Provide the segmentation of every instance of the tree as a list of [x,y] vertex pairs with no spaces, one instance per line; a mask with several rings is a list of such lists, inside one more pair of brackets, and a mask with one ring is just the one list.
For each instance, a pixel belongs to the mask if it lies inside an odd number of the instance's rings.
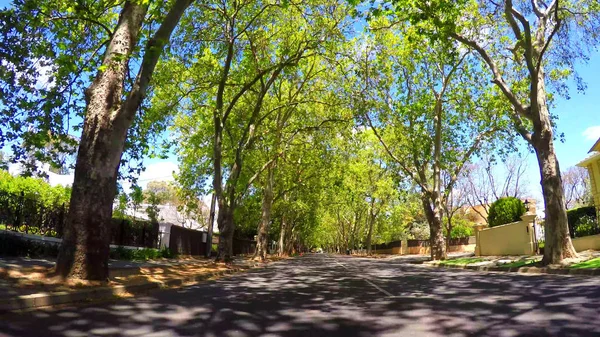
[[571,209],[576,207],[587,206],[593,204],[593,199],[591,195],[589,177],[587,169],[577,166],[569,168],[562,173],[562,178],[563,188],[565,192],[566,206],[567,209]]
[[458,184],[458,188],[464,196],[465,201],[469,205],[471,210],[488,223],[488,217],[490,205],[495,201],[504,197],[515,197],[521,199],[525,197],[524,185],[525,187],[524,175],[527,169],[527,160],[519,155],[512,155],[502,159],[499,163],[495,157],[485,153],[478,161],[466,165],[464,173],[459,179]]
[[[366,46],[355,62],[355,87],[361,91],[353,94],[357,110],[364,116],[365,124],[372,129],[388,155],[388,166],[396,169],[411,180],[420,189],[422,205],[430,227],[431,255],[432,260],[446,259],[443,229],[443,207],[466,163],[493,140],[502,141],[507,124],[504,105],[496,99],[492,88],[482,81],[480,71],[474,64],[474,58],[469,49],[456,49],[444,43],[431,43],[419,34],[418,27],[400,24],[395,25],[385,18],[372,22],[374,38],[360,43]],[[444,176],[450,177],[444,182]]]
[[[514,129],[534,150],[538,162],[545,207],[545,244],[543,264],[560,263],[563,259],[577,256],[569,235],[566,211],[566,203],[560,170],[554,147],[555,138],[553,117],[550,113],[551,94],[548,89],[568,97],[565,79],[574,74],[574,66],[578,59],[585,59],[589,50],[597,45],[600,38],[597,32],[600,27],[600,8],[597,1],[562,1],[554,0],[549,2],[504,0],[496,2],[476,2],[466,1],[456,2],[443,0],[434,2],[418,3],[414,8],[406,8],[402,2],[396,2],[399,12],[408,13],[412,20],[419,23],[435,37],[443,39],[449,37],[476,52],[491,75],[492,82],[498,87],[512,108],[510,115]],[[578,82],[578,88],[583,89],[579,76],[575,76]]]
[[161,220],[160,215],[160,208],[158,207],[162,202],[161,198],[160,197],[157,193],[150,191],[147,196],[147,201],[149,204],[147,208],[146,207],[146,212],[148,215],[149,219],[153,222],[158,222]]
[[132,191],[130,192],[129,199],[131,202],[133,209],[133,218],[135,221],[136,213],[139,209],[140,205],[142,204],[144,200],[144,196],[142,188],[136,185],[132,187]]
[[[84,116],[75,169],[75,177],[63,240],[55,271],[62,277],[75,277],[93,280],[104,280],[108,279],[109,231],[118,173],[129,130],[148,91],[155,67],[163,50],[180,19],[192,0],[178,0],[170,2],[155,1],[94,2],[90,1],[66,2],[49,2],[21,0],[13,2],[13,7],[2,12],[4,37],[0,44],[3,54],[8,56],[2,66],[3,91],[2,100],[11,131],[8,135],[21,139],[25,149],[42,148],[52,136],[63,136],[70,131],[68,118],[63,109]],[[42,67],[51,68],[51,75],[43,88],[38,87]],[[136,69],[129,68],[133,61],[140,62]],[[21,116],[23,111],[27,111],[25,120]]]
[[[220,231],[218,259],[230,262],[232,255],[232,240],[235,229],[234,216],[237,205],[261,171],[266,170],[269,162],[254,168],[255,172],[248,172],[246,164],[250,153],[260,139],[262,126],[266,118],[275,111],[265,108],[265,102],[271,94],[278,78],[315,54],[322,52],[327,41],[334,40],[341,36],[338,25],[345,16],[342,6],[336,2],[306,1],[293,6],[265,1],[245,1],[218,4],[208,8],[204,14],[210,28],[202,41],[189,36],[188,41],[195,41],[202,53],[191,67],[208,70],[203,76],[184,71],[182,75],[199,90],[191,90],[186,97],[188,105],[177,122],[179,133],[192,141],[181,150],[183,176],[190,176],[188,172],[202,172],[201,181],[195,181],[192,175],[184,185],[198,189],[206,189],[206,173],[212,173],[212,186],[218,207],[217,223]],[[180,60],[179,64],[187,64],[188,60]],[[197,122],[210,120],[210,124]],[[204,160],[198,163],[199,156]]]
[[157,198],[161,200],[161,203],[166,203],[177,207],[180,203],[177,194],[177,187],[173,183],[164,181],[149,181],[144,190],[144,198],[148,201],[152,194],[156,195]]

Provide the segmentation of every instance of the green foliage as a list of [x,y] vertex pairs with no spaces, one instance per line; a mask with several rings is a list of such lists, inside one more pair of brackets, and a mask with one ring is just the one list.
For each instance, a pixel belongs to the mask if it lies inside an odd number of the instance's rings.
[[124,193],[120,193],[117,197],[117,206],[113,211],[113,216],[119,218],[123,219],[127,216],[126,214],[126,210],[128,205],[129,199],[128,195]]
[[593,269],[600,268],[600,258],[595,258],[589,260],[572,265],[568,268],[579,269]]
[[475,233],[474,232],[472,225],[468,224],[459,223],[452,226],[450,237],[453,239],[459,238],[463,238],[471,236]]
[[430,228],[428,223],[424,221],[420,222],[417,222],[413,223],[410,227],[410,238],[412,239],[423,240],[428,240],[430,237]]
[[488,220],[490,227],[492,227],[510,223],[519,221],[521,220],[521,216],[525,214],[526,210],[524,203],[520,199],[513,197],[504,197],[506,198],[501,198],[496,201],[490,206],[489,211]]
[[575,237],[582,237],[592,235],[600,234],[600,228],[597,218],[586,215],[578,219],[578,220],[575,224]]
[[19,196],[22,196],[26,199],[35,201],[41,206],[48,208],[53,208],[61,206],[68,203],[70,199],[71,187],[55,186],[53,187],[43,180],[38,178],[13,176],[6,171],[0,170],[0,193],[4,193],[13,196],[10,205],[15,208]]
[[160,210],[158,206],[160,205],[162,200],[161,199],[157,193],[151,192],[147,194],[147,201],[150,205],[146,208],[146,212],[152,223],[153,222],[158,222],[163,219],[159,219]]
[[586,223],[593,222],[597,220],[597,209],[593,206],[582,207],[568,210],[567,214],[569,229],[570,233],[572,237],[578,236],[582,236],[582,234],[588,232],[590,229],[590,227],[580,230],[580,235],[576,234],[578,231],[578,227],[582,220],[582,219],[587,218]]

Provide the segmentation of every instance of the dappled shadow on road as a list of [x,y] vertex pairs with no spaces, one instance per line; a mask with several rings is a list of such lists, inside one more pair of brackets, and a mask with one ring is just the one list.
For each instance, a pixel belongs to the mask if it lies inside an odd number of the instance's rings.
[[597,279],[559,276],[526,276],[510,274],[488,274],[465,271],[436,269],[363,259],[330,259],[320,255],[274,264],[265,270],[256,270],[201,285],[153,293],[142,297],[105,304],[0,317],[0,335],[17,336],[155,336],[361,336],[432,335],[472,336],[559,335],[599,335],[600,283]]

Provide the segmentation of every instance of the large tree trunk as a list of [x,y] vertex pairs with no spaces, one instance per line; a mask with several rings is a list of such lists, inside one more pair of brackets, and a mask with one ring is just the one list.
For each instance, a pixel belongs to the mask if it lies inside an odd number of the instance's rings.
[[206,257],[210,258],[212,251],[212,242],[214,226],[215,217],[216,199],[217,201],[216,195],[213,191],[211,201],[209,217],[209,222],[207,232],[207,238]]
[[274,164],[271,164],[268,169],[267,174],[265,187],[263,192],[262,209],[261,219],[258,230],[256,251],[255,256],[263,261],[264,261],[268,252],[268,242],[269,236],[268,236],[271,219],[271,210],[273,202]]
[[533,118],[534,131],[531,141],[536,153],[541,177],[542,190],[545,206],[545,243],[543,264],[554,264],[559,263],[565,258],[570,258],[578,256],[570,239],[567,216],[565,196],[560,171],[559,163],[554,149],[552,124],[547,106],[543,70],[540,70],[540,77],[538,81],[537,104],[532,105],[531,113]]
[[66,226],[56,268],[57,274],[61,276],[103,281],[108,279],[108,262],[112,206],[116,191],[117,173],[125,142],[126,133],[133,119],[123,118],[122,98],[125,77],[128,70],[128,60],[137,43],[139,33],[148,7],[127,1],[123,6],[116,29],[106,49],[102,65],[106,68],[99,72],[86,92],[87,109],[75,168],[75,175]]
[[63,277],[72,277],[93,280],[108,280],[108,263],[112,204],[115,196],[118,171],[127,133],[145,96],[158,60],[183,14],[193,0],[176,0],[153,36],[147,41],[142,61],[135,80],[125,101],[121,100],[124,93],[124,80],[129,71],[128,64],[132,53],[135,49],[148,6],[136,1],[126,1],[123,5],[116,27],[106,49],[102,64],[103,70],[98,72],[93,82],[86,91],[86,113],[78,152],[72,193],[65,231],[56,267],[57,274]]
[[435,261],[438,260],[446,260],[446,255],[445,242],[443,233],[442,212],[441,204],[435,200],[430,202],[430,198],[423,197],[422,201],[426,217],[430,227],[430,246],[431,260]]
[[218,219],[217,221],[220,234],[219,233],[218,253],[215,261],[222,261],[229,264],[233,259],[233,239],[234,229],[233,214],[233,210],[230,205],[226,205],[225,203],[220,203],[219,208]]

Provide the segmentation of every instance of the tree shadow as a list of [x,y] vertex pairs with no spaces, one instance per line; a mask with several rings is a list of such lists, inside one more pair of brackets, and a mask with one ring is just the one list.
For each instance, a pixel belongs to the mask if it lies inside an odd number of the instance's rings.
[[178,289],[156,292],[141,297],[108,303],[33,312],[0,317],[0,335],[17,336],[208,336],[399,336],[405,335],[448,336],[547,336],[591,336],[600,335],[600,325],[597,321],[600,313],[600,283],[599,279],[568,276],[534,276],[437,269],[369,259],[333,259],[315,255],[271,264],[268,268],[254,270],[198,285]]

